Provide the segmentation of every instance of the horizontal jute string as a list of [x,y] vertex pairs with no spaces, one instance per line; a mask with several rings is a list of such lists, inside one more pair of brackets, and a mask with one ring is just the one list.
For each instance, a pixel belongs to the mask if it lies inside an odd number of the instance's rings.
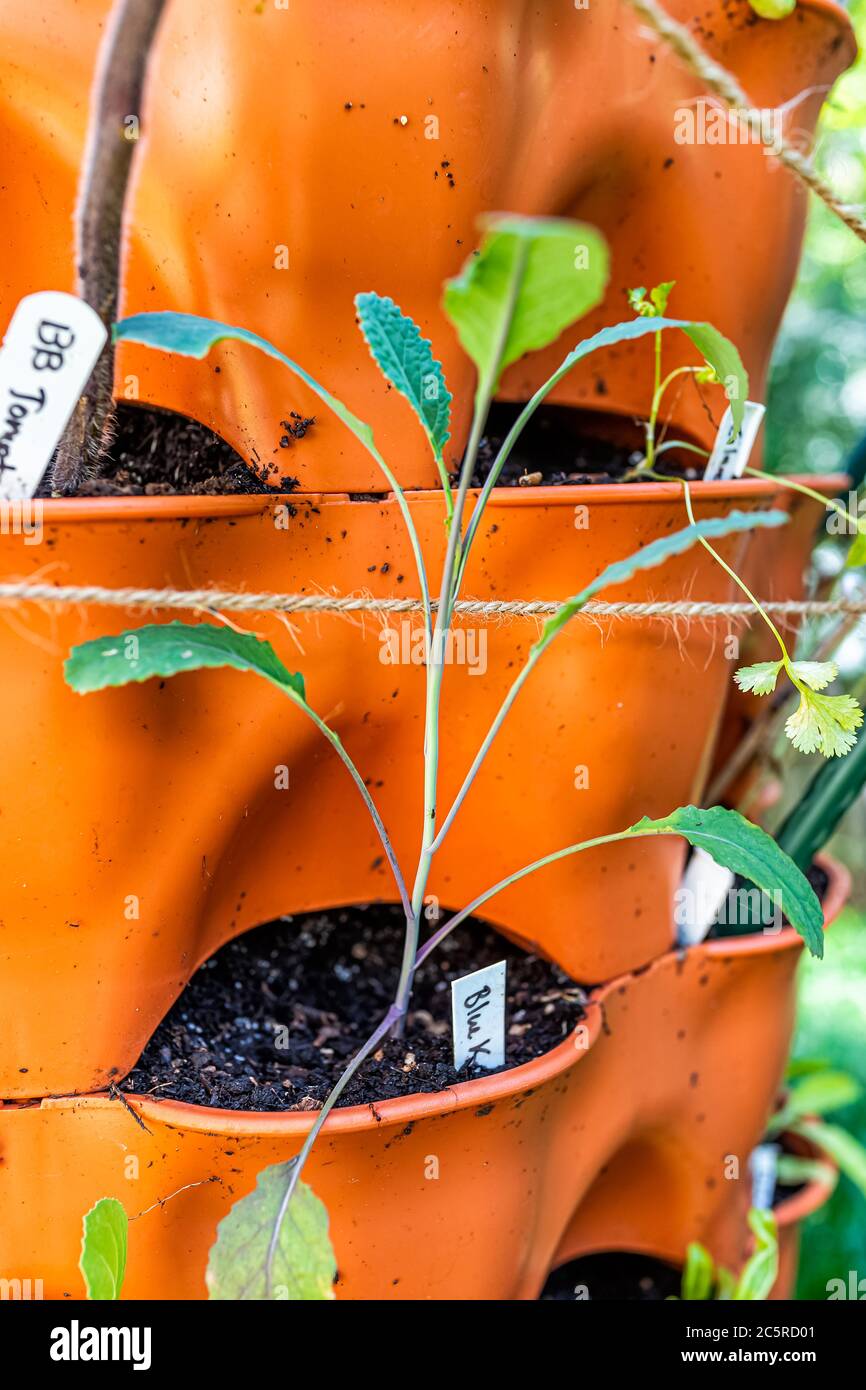
[[[242,592],[209,588],[186,590],[170,589],[109,588],[93,585],[60,586],[26,582],[0,583],[0,605],[27,602],[69,606],[89,605],[150,609],[199,609],[255,612],[401,615],[424,611],[420,598],[377,598],[367,595],[291,594]],[[584,616],[644,619],[696,618],[752,618],[756,611],[750,602],[719,603],[686,600],[649,602],[589,602],[579,612]],[[543,618],[557,613],[563,601],[515,601],[466,599],[455,602],[456,615],[494,619],[509,617]],[[866,614],[866,601],[841,599],[824,601],[809,600],[762,603],[765,610],[781,618],[819,617]]]
[[858,210],[842,202],[818,172],[811,160],[791,143],[764,129],[761,116],[735,77],[725,68],[705,52],[683,25],[671,18],[655,0],[627,0],[633,9],[676,54],[697,78],[728,107],[739,124],[744,126],[831,210],[857,236],[866,243],[866,221]]

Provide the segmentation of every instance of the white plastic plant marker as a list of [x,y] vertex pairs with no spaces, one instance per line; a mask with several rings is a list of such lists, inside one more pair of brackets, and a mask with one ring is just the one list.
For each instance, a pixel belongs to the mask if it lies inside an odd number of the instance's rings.
[[781,1150],[777,1143],[762,1143],[753,1150],[749,1162],[749,1166],[752,1179],[752,1189],[751,1206],[761,1210],[771,1210],[778,1169],[778,1161]]
[[725,410],[704,475],[704,481],[723,481],[741,477],[748,462],[765,413],[765,405],[747,400],[744,406],[743,422],[739,434],[732,441],[733,418],[730,406]]
[[735,876],[732,871],[718,864],[706,850],[699,846],[692,853],[675,896],[675,917],[678,945],[685,946],[697,944],[706,937],[735,882]]
[[455,1069],[460,1070],[468,1062],[483,1069],[493,1069],[505,1064],[505,1000],[506,962],[502,961],[452,982],[452,1008],[454,1061]]
[[62,291],[41,291],[22,298],[12,316],[0,353],[0,499],[19,500],[32,498],[106,341],[107,332],[97,313],[81,299]]

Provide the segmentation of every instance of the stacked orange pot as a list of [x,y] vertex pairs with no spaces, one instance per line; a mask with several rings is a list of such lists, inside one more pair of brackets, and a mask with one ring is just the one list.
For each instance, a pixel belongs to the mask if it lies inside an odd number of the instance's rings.
[[[453,459],[464,445],[473,374],[439,308],[440,285],[474,245],[477,213],[494,206],[578,216],[601,227],[611,244],[614,274],[605,302],[579,326],[578,337],[625,316],[624,288],[677,276],[677,314],[712,321],[740,346],[757,397],[799,252],[805,201],[760,149],[741,145],[713,155],[676,144],[674,113],[701,94],[671,56],[643,34],[627,5],[576,12],[571,0],[500,0],[482,12],[468,0],[376,0],[350,16],[335,5],[274,7],[169,2],[150,75],[123,273],[123,312],[171,308],[241,324],[287,348],[365,419],[406,487],[431,574],[443,555],[442,501],[415,423],[369,362],[354,328],[353,294],[368,287],[393,296],[432,338],[456,397]],[[126,1297],[198,1298],[217,1221],[263,1167],[297,1152],[310,1117],[217,1112],[133,1099],[147,1132],[103,1088],[124,1076],[197,967],[230,938],[276,915],[394,896],[372,834],[337,761],[273,690],[219,670],[78,699],[63,683],[62,660],[72,645],[141,622],[139,608],[23,607],[0,630],[6,720],[0,775],[2,914],[0,921],[0,1276],[44,1278],[49,1297],[79,1297],[80,1214],[98,1197],[116,1194],[133,1216],[189,1184],[200,1184],[132,1225]],[[343,1298],[536,1298],[552,1264],[596,1248],[635,1248],[680,1260],[688,1239],[703,1238],[729,1264],[741,1248],[746,1185],[723,1182],[724,1155],[747,1159],[773,1102],[789,1037],[797,943],[790,933],[674,952],[671,902],[682,871],[683,847],[663,839],[568,861],[494,899],[489,920],[593,989],[584,1029],[544,1058],[495,1077],[331,1117],[307,1171],[331,1214]],[[274,365],[235,345],[195,363],[125,346],[117,358],[116,395],[179,411],[214,428],[250,461],[278,458],[279,421],[290,407],[318,420],[292,461],[301,489],[289,497],[48,500],[41,546],[0,536],[0,579],[58,584],[412,596],[412,558],[395,502],[349,437]],[[544,851],[701,799],[733,674],[718,626],[574,623],[523,692],[438,861],[430,891],[450,908]],[[36,17],[5,5],[0,17],[0,119],[10,155],[0,197],[0,319],[29,291],[74,287],[71,217],[86,128],[87,96],[108,0],[47,1]],[[243,625],[271,641],[370,779],[401,860],[412,854],[421,814],[422,665],[391,665],[379,630],[330,615],[290,620],[256,612]],[[497,490],[478,538],[465,590],[477,599],[564,599],[617,559],[686,522],[678,485]],[[851,59],[850,29],[835,5],[812,3],[778,26],[747,20],[746,6],[712,3],[707,43],[765,106],[807,90],[796,122],[811,129],[823,86]],[[537,628],[521,619],[482,626],[484,655],[447,671],[441,786],[453,794]],[[625,431],[646,409],[650,348],[609,352],[555,397]],[[820,507],[758,481],[694,486],[698,516],[783,505],[796,516],[784,537],[784,597],[796,597]],[[700,549],[618,589],[617,599],[730,601],[728,576]],[[576,335],[512,368],[501,396],[525,400]],[[681,394],[671,424],[704,445],[715,433],[697,401]],[[719,545],[729,562],[758,575],[763,541],[744,534]],[[720,275],[707,220],[721,215],[739,276]],[[455,1212],[473,1239],[454,1261]],[[422,1163],[433,1152],[447,1177],[428,1183]],[[274,150],[291,150],[286,177],[274,177]],[[291,768],[290,792],[274,787],[276,767]],[[754,249],[769,238],[777,249],[770,265]],[[121,1157],[139,1158],[132,1192]],[[495,1170],[497,1203],[483,1199]]]

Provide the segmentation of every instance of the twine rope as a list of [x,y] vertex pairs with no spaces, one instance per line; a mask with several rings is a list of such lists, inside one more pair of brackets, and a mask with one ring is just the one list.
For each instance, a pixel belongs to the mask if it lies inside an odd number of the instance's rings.
[[[377,598],[367,595],[291,594],[243,592],[210,588],[183,590],[168,588],[108,588],[96,585],[61,586],[24,581],[0,584],[0,605],[18,603],[49,604],[65,606],[88,605],[128,608],[324,614],[322,613],[398,615],[424,612],[419,598]],[[593,618],[610,617],[634,619],[705,618],[750,618],[756,616],[754,607],[748,602],[720,603],[684,600],[649,602],[589,602],[578,613]],[[454,611],[461,616],[494,619],[512,617],[545,618],[558,612],[563,601],[514,601],[464,599],[456,602]],[[762,603],[765,610],[782,618],[825,617],[866,614],[866,600],[839,599],[822,601],[810,600]]]
[[760,114],[734,76],[701,48],[688,30],[672,18],[653,0],[627,0],[633,9],[678,56],[696,77],[731,110],[740,125],[744,126],[827,206],[861,241],[866,242],[866,220],[858,210],[842,202],[808,157],[789,142],[765,130]]

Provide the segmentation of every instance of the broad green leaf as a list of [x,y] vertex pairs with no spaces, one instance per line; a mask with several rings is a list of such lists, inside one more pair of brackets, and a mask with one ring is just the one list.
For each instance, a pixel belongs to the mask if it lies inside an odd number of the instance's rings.
[[772,1117],[770,1127],[772,1132],[780,1133],[793,1123],[811,1115],[823,1115],[857,1101],[862,1093],[861,1088],[856,1080],[847,1073],[827,1070],[803,1077],[796,1086],[789,1090],[781,1107]]
[[681,1296],[683,1300],[696,1301],[705,1301],[711,1299],[715,1280],[715,1266],[712,1258],[704,1246],[697,1242],[693,1242],[688,1245],[682,1279]]
[[114,342],[127,341],[201,360],[221,341],[230,340],[249,344],[286,366],[310,388],[378,459],[372,430],[299,365],[264,338],[248,330],[199,316],[170,312],[156,312],[133,315],[115,324],[113,328]]
[[299,1181],[283,1218],[274,1252],[270,1288],[267,1277],[268,1252],[292,1166],[292,1161],[268,1167],[259,1174],[255,1190],[236,1202],[217,1227],[217,1239],[210,1251],[206,1276],[209,1299],[227,1301],[258,1300],[293,1301],[318,1301],[334,1299],[333,1286],[337,1266],[328,1233],[327,1209],[306,1184]]
[[780,1186],[799,1186],[810,1183],[816,1182],[833,1190],[838,1182],[838,1170],[828,1162],[784,1153],[779,1156],[777,1170],[777,1181]]
[[666,310],[670,295],[676,283],[674,280],[667,282],[663,282],[650,291],[650,299],[652,304],[659,316],[663,316]]
[[809,1140],[834,1161],[845,1176],[857,1186],[862,1195],[866,1198],[866,1149],[851,1133],[839,1126],[812,1120],[803,1119],[794,1128],[794,1132]]
[[468,259],[461,273],[445,285],[444,307],[466,352],[477,366],[481,378],[496,384],[503,370],[525,354],[553,343],[567,326],[596,306],[603,296],[609,273],[608,251],[602,234],[589,225],[565,220],[493,214],[482,221],[485,234],[479,251]]
[[853,540],[848,552],[845,563],[847,568],[854,568],[866,565],[866,522],[859,521],[857,533]]
[[748,375],[737,348],[710,324],[692,322],[683,329],[724,386],[731,410],[734,434],[738,434],[742,424],[745,403],[748,398]]
[[684,552],[702,538],[709,539],[766,527],[776,527],[787,524],[789,518],[786,513],[779,511],[745,513],[735,510],[727,516],[703,520],[657,539],[638,551],[609,565],[582,591],[565,602],[562,606],[546,623],[536,647],[546,646],[558,630],[596,594],[605,588],[625,582],[639,571],[656,567],[672,556]]
[[748,1222],[755,1238],[756,1249],[745,1265],[737,1281],[733,1294],[734,1301],[764,1301],[768,1299],[778,1274],[778,1240],[776,1222],[772,1212],[753,1208],[749,1213]]
[[125,1209],[119,1201],[113,1198],[102,1198],[84,1215],[79,1267],[84,1277],[88,1299],[110,1301],[119,1299],[125,1272],[127,1257],[128,1220]]
[[733,1274],[725,1268],[719,1267],[717,1271],[717,1278],[716,1301],[732,1301],[735,1291],[735,1280]]
[[789,1083],[801,1077],[829,1070],[829,1063],[822,1058],[810,1057],[789,1058],[785,1068],[785,1080]]
[[391,299],[371,292],[357,295],[355,299],[361,330],[373,357],[383,374],[409,402],[419,419],[428,437],[435,457],[441,461],[449,433],[451,395],[446,385],[441,363],[434,359],[430,342],[422,337],[419,328]]
[[635,831],[658,830],[682,835],[691,845],[702,847],[720,864],[753,883],[769,894],[778,894],[782,908],[790,923],[801,935],[812,954],[819,957],[823,955],[823,913],[820,902],[805,876],[767,833],[734,811],[717,806],[705,809],[685,805],[657,821],[646,816],[630,828]]
[[95,639],[73,647],[64,667],[66,682],[81,694],[158,677],[166,678],[188,671],[228,666],[241,671],[252,671],[264,677],[284,691],[304,701],[305,697],[303,676],[289,672],[280,660],[270,643],[254,636],[207,623],[191,624],[172,622],[165,624],[153,624],[125,631],[118,635]]

